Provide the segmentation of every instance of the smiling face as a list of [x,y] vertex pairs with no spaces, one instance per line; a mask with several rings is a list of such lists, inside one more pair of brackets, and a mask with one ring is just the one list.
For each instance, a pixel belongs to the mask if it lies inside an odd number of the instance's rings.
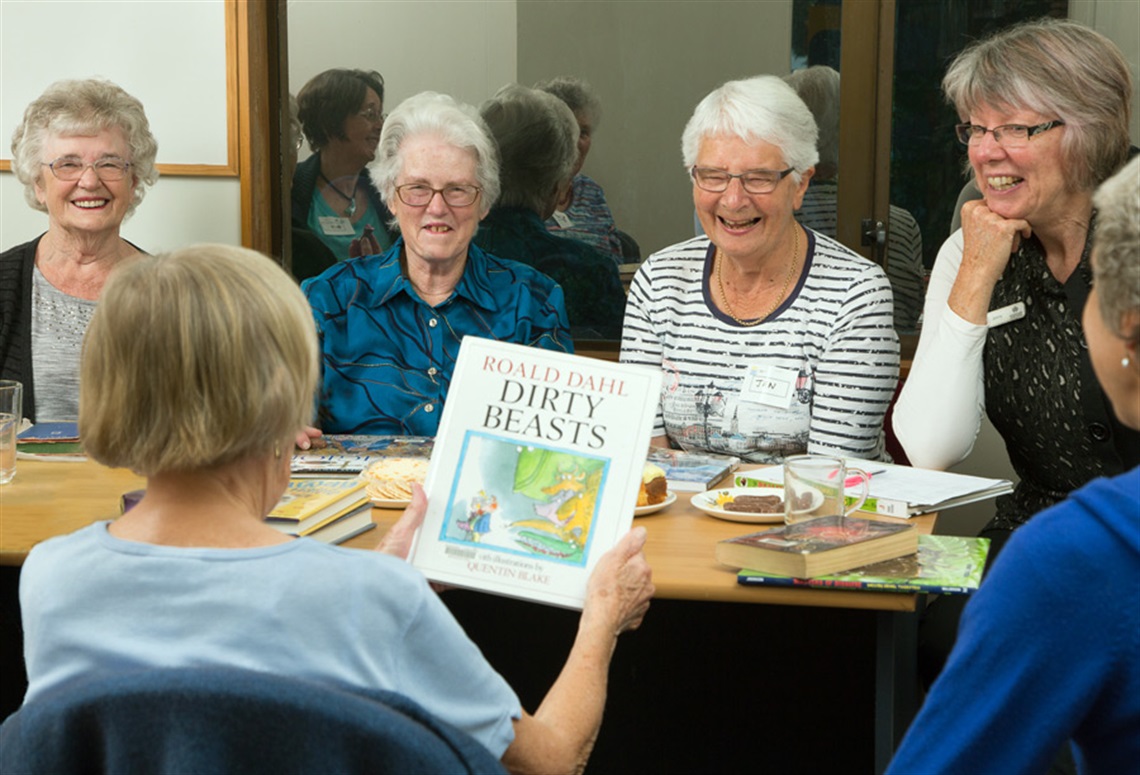
[[[421,261],[437,266],[463,260],[480,222],[487,213],[483,210],[481,196],[468,206],[454,207],[447,204],[440,193],[435,194],[427,205],[417,207],[404,204],[394,192],[388,205],[397,218],[404,241],[408,261]],[[407,139],[401,147],[402,169],[395,182],[396,187],[416,182],[439,190],[452,185],[478,186],[476,175],[476,154],[471,150],[457,147],[437,137],[421,135]]]
[[[1023,148],[1004,148],[993,139],[992,133],[988,133],[976,144],[968,146],[969,159],[979,188],[990,210],[1007,219],[1023,219],[1038,228],[1075,212],[1069,200],[1076,194],[1067,190],[1065,167],[1061,146],[1066,127],[1060,126],[1030,137]],[[968,123],[991,128],[1008,124],[1020,124],[1032,127],[1058,118],[1029,111],[996,110],[983,108],[970,113]]]
[[339,146],[335,152],[347,154],[359,161],[359,166],[363,167],[374,159],[384,121],[379,120],[373,121],[360,113],[369,113],[376,116],[382,116],[383,105],[381,100],[374,90],[367,88],[363,101],[356,111],[346,118],[343,129],[345,138],[331,138],[329,145]]
[[[751,194],[745,191],[739,179],[732,179],[724,192],[716,193],[706,191],[693,184],[693,196],[697,214],[706,235],[728,256],[742,259],[763,258],[783,243],[794,224],[794,211],[800,207],[814,168],[803,172],[798,186],[791,175],[781,180],[772,192],[765,194]],[[763,141],[748,143],[736,136],[711,136],[701,140],[695,166],[724,170],[731,174],[739,174],[751,170],[781,171],[787,168],[782,151],[776,146]]]
[[[77,181],[60,181],[47,166],[43,166],[35,188],[37,198],[47,209],[51,226],[71,233],[93,236],[111,232],[117,232],[131,204],[136,184],[135,176],[129,171],[120,181],[102,181],[93,168],[87,167]],[[125,133],[120,128],[109,128],[91,136],[70,136],[50,135],[44,140],[41,160],[45,165],[61,157],[76,157],[87,165],[112,156],[131,162],[130,148]]]

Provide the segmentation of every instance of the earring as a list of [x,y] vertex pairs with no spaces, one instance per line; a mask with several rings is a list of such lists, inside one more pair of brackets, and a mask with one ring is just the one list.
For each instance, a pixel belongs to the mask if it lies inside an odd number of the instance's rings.
[[274,449],[274,455],[275,459],[281,459],[281,452],[279,442],[275,442]]
[[1122,367],[1127,368],[1130,366],[1131,362],[1129,356],[1124,356],[1121,361]]

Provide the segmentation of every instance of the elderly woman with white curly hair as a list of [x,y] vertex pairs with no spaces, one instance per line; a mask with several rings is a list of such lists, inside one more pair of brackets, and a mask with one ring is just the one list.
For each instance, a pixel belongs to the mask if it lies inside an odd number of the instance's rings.
[[469,335],[571,352],[572,348],[562,291],[551,279],[529,267],[487,253],[471,242],[482,219],[486,217],[500,192],[498,154],[486,126],[474,108],[437,93],[425,92],[405,100],[389,115],[381,135],[376,159],[368,168],[373,181],[394,215],[401,237],[384,253],[344,261],[301,285],[312,308],[320,336],[323,372],[317,420],[323,432],[435,436],[462,337]]
[[794,220],[818,161],[816,125],[808,108],[789,85],[772,75],[725,83],[699,103],[682,136],[682,151],[693,185],[693,198],[705,235],[667,248],[649,257],[634,277],[625,314],[621,361],[662,368],[665,377],[653,444],[735,455],[754,462],[776,462],[801,452],[876,459],[882,455],[882,420],[896,385],[899,354],[893,325],[891,287],[881,268],[829,238],[801,226]]
[[157,145],[140,101],[109,81],[91,79],[57,81],[28,106],[12,137],[12,169],[23,185],[29,206],[48,214],[48,231],[33,240],[0,253],[0,378],[19,380],[23,385],[24,416],[29,419],[75,420],[78,415],[79,356],[82,338],[109,274],[123,261],[142,252],[120,236],[120,226],[142,200],[147,187],[155,182]]

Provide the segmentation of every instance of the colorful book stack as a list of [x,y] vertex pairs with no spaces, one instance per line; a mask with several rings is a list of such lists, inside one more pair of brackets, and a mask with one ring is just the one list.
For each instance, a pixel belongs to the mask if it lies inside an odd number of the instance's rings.
[[371,504],[365,491],[365,482],[359,478],[301,479],[292,479],[283,497],[267,517],[267,524],[287,534],[312,538],[328,543],[339,543],[374,527],[371,517]]

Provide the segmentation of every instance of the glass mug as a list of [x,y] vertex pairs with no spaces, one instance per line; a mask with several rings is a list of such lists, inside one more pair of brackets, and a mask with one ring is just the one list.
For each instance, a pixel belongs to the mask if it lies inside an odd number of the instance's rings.
[[[815,517],[839,515],[846,516],[862,507],[868,496],[870,476],[858,468],[847,468],[846,463],[842,458],[814,455],[799,455],[786,458],[784,464],[784,486],[785,524],[792,524]],[[845,506],[845,489],[853,484],[856,479],[861,486],[861,493],[851,506]]]
[[0,382],[0,485],[10,483],[16,474],[17,435],[22,417],[22,385],[19,381],[4,380]]

